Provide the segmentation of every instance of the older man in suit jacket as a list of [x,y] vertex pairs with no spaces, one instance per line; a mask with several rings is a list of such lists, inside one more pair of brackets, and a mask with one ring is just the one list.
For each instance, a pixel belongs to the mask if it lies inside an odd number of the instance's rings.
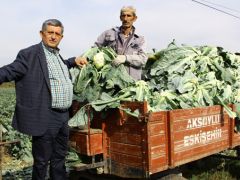
[[32,178],[34,180],[44,180],[47,172],[49,161],[50,163],[50,178],[53,180],[66,180],[65,157],[67,153],[68,133],[68,124],[67,124],[69,117],[68,109],[71,105],[73,91],[68,69],[77,65],[81,66],[87,63],[86,59],[81,57],[75,57],[64,60],[59,53],[58,45],[63,37],[64,28],[61,22],[55,19],[49,19],[44,22],[40,34],[42,38],[42,42],[24,49],[19,52],[14,62],[0,68],[0,83],[11,81],[15,81],[16,85],[16,106],[12,125],[18,131],[32,136],[32,153],[34,161],[33,167]]

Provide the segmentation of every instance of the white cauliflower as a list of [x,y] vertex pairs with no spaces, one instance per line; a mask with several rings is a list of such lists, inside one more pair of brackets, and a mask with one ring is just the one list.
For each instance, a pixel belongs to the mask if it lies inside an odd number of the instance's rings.
[[93,59],[93,63],[96,68],[97,69],[101,69],[105,64],[104,53],[102,52],[97,53],[96,55],[94,55]]

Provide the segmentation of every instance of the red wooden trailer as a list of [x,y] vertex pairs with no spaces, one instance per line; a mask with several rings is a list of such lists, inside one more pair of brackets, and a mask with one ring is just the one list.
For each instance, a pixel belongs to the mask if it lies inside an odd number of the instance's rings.
[[81,171],[90,168],[102,168],[103,173],[117,176],[125,178],[149,178],[154,174],[197,160],[240,145],[240,135],[234,132],[235,122],[233,118],[232,120],[220,105],[215,106],[187,109],[182,109],[167,111],[155,112],[147,113],[147,102],[122,102],[122,108],[129,108],[132,110],[139,109],[140,115],[138,118],[128,115],[117,109],[110,109],[103,119],[100,113],[96,113],[87,130],[72,129],[70,132],[70,145],[75,148],[79,154],[91,157],[91,162],[87,164],[81,163],[73,167],[75,171]]

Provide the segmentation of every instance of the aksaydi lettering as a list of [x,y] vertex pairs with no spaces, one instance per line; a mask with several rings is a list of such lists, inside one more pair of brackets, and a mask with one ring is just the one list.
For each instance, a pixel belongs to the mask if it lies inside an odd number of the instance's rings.
[[198,128],[205,126],[217,124],[219,124],[221,119],[221,114],[217,114],[215,115],[207,116],[199,117],[188,119],[187,125],[187,129],[191,129]]

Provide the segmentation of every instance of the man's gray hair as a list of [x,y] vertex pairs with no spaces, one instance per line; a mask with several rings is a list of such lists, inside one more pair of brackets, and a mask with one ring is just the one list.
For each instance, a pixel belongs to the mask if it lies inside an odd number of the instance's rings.
[[42,25],[42,31],[45,31],[46,30],[48,25],[59,27],[61,27],[62,31],[62,35],[64,31],[64,26],[63,25],[59,20],[55,19],[49,19],[45,21],[44,21]]
[[132,6],[125,6],[121,8],[120,15],[124,12],[129,11],[127,12],[131,12],[135,17],[136,15],[136,9]]

